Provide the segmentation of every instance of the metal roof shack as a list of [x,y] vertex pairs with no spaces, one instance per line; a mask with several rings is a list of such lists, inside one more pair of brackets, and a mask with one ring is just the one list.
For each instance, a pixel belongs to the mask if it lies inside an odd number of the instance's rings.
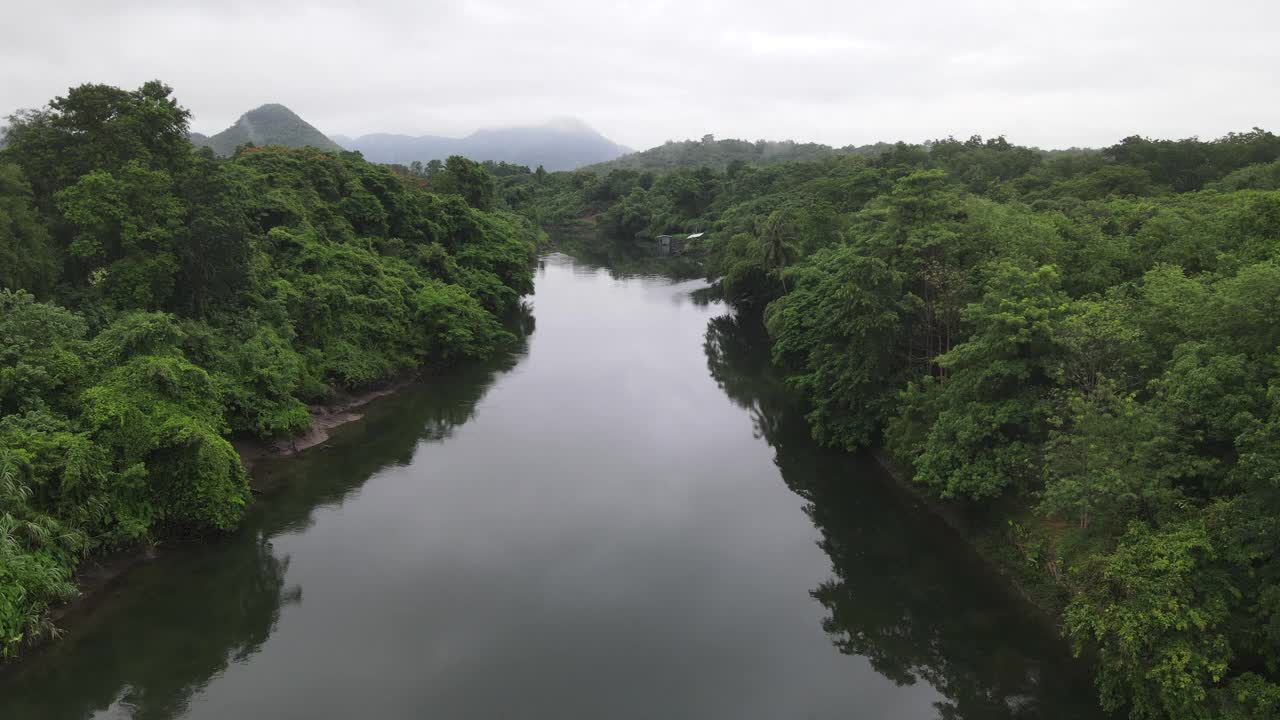
[[668,234],[663,234],[656,237],[657,253],[660,256],[670,256],[683,254],[689,242],[697,240],[703,237],[706,233],[698,232],[682,237],[674,237]]

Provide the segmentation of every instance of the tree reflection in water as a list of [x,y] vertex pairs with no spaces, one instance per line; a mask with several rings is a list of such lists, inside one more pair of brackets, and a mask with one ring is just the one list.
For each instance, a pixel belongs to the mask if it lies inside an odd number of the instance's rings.
[[801,408],[769,364],[767,335],[758,318],[725,314],[710,321],[704,343],[711,375],[730,398],[751,413],[756,433],[772,446],[784,483],[806,501],[805,509],[820,534],[820,545],[831,560],[833,577],[810,592],[829,614],[822,624],[839,652],[866,657],[878,672],[900,684],[929,683],[945,698],[936,704],[941,720],[1028,720],[1034,718],[1102,718],[1091,682],[1050,629],[1037,622],[972,555],[951,531],[899,488],[871,459],[820,449],[811,441]]
[[370,407],[366,420],[340,429],[333,439],[344,451],[313,450],[298,457],[269,462],[255,470],[255,482],[266,487],[264,497],[249,510],[242,529],[220,540],[174,549],[128,572],[126,589],[106,593],[92,612],[78,621],[63,640],[0,676],[0,718],[86,718],[107,710],[110,717],[158,720],[182,716],[190,700],[212,679],[258,652],[275,630],[283,608],[303,601],[304,588],[287,583],[289,557],[274,550],[272,538],[311,526],[316,509],[340,504],[384,466],[410,463],[421,442],[438,442],[474,416],[478,404],[498,375],[513,368],[525,354],[534,320],[527,305],[508,327],[520,337],[516,345],[492,361],[428,378]]

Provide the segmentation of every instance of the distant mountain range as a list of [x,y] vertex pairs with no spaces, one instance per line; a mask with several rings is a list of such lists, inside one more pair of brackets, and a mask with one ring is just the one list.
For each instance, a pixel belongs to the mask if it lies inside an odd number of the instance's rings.
[[279,104],[266,104],[248,112],[241,116],[234,125],[210,137],[195,133],[190,134],[191,141],[197,145],[210,146],[217,155],[231,155],[238,146],[250,143],[258,146],[271,145],[283,145],[289,147],[299,147],[310,146],[325,150],[339,151],[343,148],[286,107]]
[[212,136],[192,132],[189,137],[194,144],[211,147],[217,155],[231,155],[238,146],[248,143],[259,145],[309,146],[334,151],[344,149],[360,151],[371,162],[408,164],[461,155],[477,161],[501,161],[536,168],[539,164],[549,171],[572,169],[617,158],[631,150],[613,142],[580,121],[568,119],[555,121],[539,126],[479,130],[463,138],[385,134],[373,134],[352,138],[339,135],[328,137],[282,104],[267,104],[246,113],[232,126]]
[[370,134],[355,138],[333,136],[340,145],[362,153],[366,159],[374,162],[408,164],[414,161],[427,162],[434,159],[444,159],[452,155],[461,155],[477,161],[501,161],[535,168],[540,165],[549,171],[568,170],[617,158],[631,150],[610,140],[580,121],[565,119],[538,126],[479,130],[463,138],[385,134]]

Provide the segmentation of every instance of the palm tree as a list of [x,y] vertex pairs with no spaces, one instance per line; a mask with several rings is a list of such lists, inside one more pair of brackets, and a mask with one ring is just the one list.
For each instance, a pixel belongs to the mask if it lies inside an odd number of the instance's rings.
[[784,270],[794,252],[792,241],[793,228],[787,223],[783,210],[776,210],[768,216],[758,232],[761,246],[762,264],[769,273],[779,279],[783,286],[784,295],[787,291]]

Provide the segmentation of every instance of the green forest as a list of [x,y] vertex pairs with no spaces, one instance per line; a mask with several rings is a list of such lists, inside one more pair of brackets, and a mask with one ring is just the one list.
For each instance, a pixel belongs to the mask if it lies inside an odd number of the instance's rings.
[[11,115],[0,156],[0,659],[54,633],[49,607],[76,594],[74,571],[86,558],[170,538],[196,537],[235,528],[251,496],[247,475],[230,438],[286,438],[309,428],[309,404],[409,373],[490,356],[513,338],[503,322],[532,290],[532,264],[539,232],[525,217],[493,208],[494,180],[476,163],[452,157],[431,186],[350,153],[247,145],[225,160],[188,141],[189,114],[162,82],[149,82],[135,90],[83,84],[39,109]]
[[1280,137],[1258,129],[1209,141],[1130,137],[1102,150],[1041,151],[996,138],[948,139],[767,164],[750,155],[749,142],[705,140],[668,148],[661,168],[606,167],[569,173],[509,172],[497,178],[498,203],[544,225],[576,228],[603,252],[645,252],[659,233],[707,232],[689,251],[728,302],[766,321],[774,362],[807,404],[810,433],[826,446],[878,453],[934,502],[962,513],[974,544],[1056,619],[1075,650],[1094,665],[1102,704],[1135,720],[1280,717]]
[[1134,720],[1226,720],[1280,716],[1280,136],[1258,129],[1211,140],[1128,137],[1107,148],[1048,151],[980,137],[852,148],[704,139],[663,146],[599,166],[565,173],[465,158],[388,167],[333,149],[240,146],[225,159],[190,143],[189,113],[160,81],[132,90],[90,84],[9,118],[0,153],[0,659],[56,633],[49,609],[76,594],[75,571],[86,559],[171,538],[199,537],[234,529],[253,495],[232,438],[285,439],[310,427],[310,405],[403,375],[491,357],[514,339],[504,323],[532,290],[532,262],[544,230],[566,232],[603,257],[651,255],[656,234],[706,233],[667,268],[702,273],[740,314],[764,320],[775,368],[805,406],[810,434],[826,447],[876,454],[931,502],[961,516],[973,545],[1055,620],[1077,653],[1094,667],[1102,705]]

